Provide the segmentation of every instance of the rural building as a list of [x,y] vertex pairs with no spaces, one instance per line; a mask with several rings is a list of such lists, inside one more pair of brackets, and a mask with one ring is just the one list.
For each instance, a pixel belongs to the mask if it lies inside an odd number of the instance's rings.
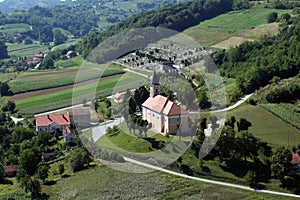
[[292,170],[289,174],[295,174],[300,173],[300,158],[299,154],[295,153],[294,153],[292,157],[292,159],[291,164],[293,165],[293,169]]
[[49,114],[51,115],[46,115],[36,116],[36,131],[43,131],[47,132],[52,133],[58,130],[61,131],[63,131],[66,127],[70,127],[71,123],[70,118],[68,114]]
[[124,100],[124,96],[125,98],[124,94],[119,93],[115,93],[117,94],[113,95],[113,98],[114,102],[118,103],[122,103]]
[[9,177],[13,177],[17,175],[16,174],[18,170],[18,165],[7,165],[9,166],[4,166],[4,171],[5,175]]
[[67,52],[66,57],[69,58],[69,59],[77,56],[76,52],[75,52],[71,50]]
[[177,134],[179,130],[182,133],[186,133],[188,130],[188,117],[187,112],[175,103],[170,100],[166,97],[160,95],[160,86],[158,78],[155,72],[154,73],[150,90],[150,96],[142,105],[142,118],[152,124],[152,129],[153,129],[164,134]]
[[68,143],[69,142],[75,137],[75,133],[68,127],[67,128],[63,130],[62,134],[64,139],[64,142]]
[[68,111],[68,114],[70,118],[71,122],[72,125],[77,128],[87,127],[90,126],[91,120],[90,108],[88,107],[83,107],[81,108],[75,108]]

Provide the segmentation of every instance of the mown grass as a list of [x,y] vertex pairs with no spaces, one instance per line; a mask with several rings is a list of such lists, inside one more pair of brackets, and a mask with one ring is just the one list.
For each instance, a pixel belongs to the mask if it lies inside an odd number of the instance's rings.
[[272,146],[280,146],[278,145],[290,147],[294,145],[298,146],[300,143],[300,131],[290,125],[279,118],[270,113],[264,109],[258,106],[254,106],[246,104],[244,104],[235,109],[231,111],[227,112],[227,117],[235,116],[238,121],[241,118],[245,118],[253,124],[249,129],[249,130],[254,136],[259,138],[263,141],[268,142]]
[[[76,173],[70,177],[59,179],[57,183],[51,186],[43,186],[44,190],[48,191],[52,199],[136,199],[218,199],[226,199],[230,200],[235,199],[282,199],[283,197],[274,195],[263,194],[252,191],[246,191],[233,188],[214,185],[199,182],[194,180],[190,180],[159,172],[143,173],[128,173],[114,170],[111,168],[104,166],[96,166],[80,172]],[[126,169],[131,169],[131,171],[138,171],[139,167],[128,163],[121,165]],[[286,199],[293,199],[291,198],[284,197]]]

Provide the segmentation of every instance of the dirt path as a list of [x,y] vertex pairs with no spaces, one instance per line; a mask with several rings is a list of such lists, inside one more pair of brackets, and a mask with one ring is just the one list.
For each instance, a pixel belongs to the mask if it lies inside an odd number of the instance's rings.
[[[71,85],[66,85],[64,86],[47,89],[40,90],[29,92],[18,94],[12,96],[7,99],[11,100],[18,100],[28,98],[45,94],[57,92],[69,89],[72,89],[74,86],[74,84],[69,84]],[[78,87],[93,83],[98,82],[99,80],[98,78],[90,80],[81,82],[76,84],[76,87]],[[124,74],[116,74],[118,75],[114,75],[106,77],[101,78],[100,80],[105,80],[107,79],[119,77],[123,75]]]

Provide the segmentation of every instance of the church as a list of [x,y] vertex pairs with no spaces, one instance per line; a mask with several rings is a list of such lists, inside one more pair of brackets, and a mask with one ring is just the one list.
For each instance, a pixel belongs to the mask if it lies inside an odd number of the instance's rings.
[[176,135],[179,131],[182,133],[186,133],[188,130],[188,116],[187,112],[178,105],[170,100],[166,97],[160,95],[160,84],[157,76],[155,72],[154,73],[150,89],[150,96],[142,105],[142,118],[152,124],[152,128],[156,131],[161,133],[166,134]]

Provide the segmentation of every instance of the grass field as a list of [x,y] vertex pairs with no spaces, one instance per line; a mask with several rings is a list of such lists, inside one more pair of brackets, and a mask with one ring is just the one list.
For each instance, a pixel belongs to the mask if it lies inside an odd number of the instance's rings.
[[237,108],[231,111],[227,112],[227,117],[235,116],[237,120],[240,118],[245,118],[253,124],[248,130],[255,136],[259,138],[263,141],[268,142],[271,146],[275,146],[279,145],[292,147],[294,145],[298,146],[300,143],[300,130],[297,129],[288,124],[259,106],[255,106],[244,104]]
[[40,52],[45,53],[46,53],[49,51],[48,46],[36,44],[25,45],[21,44],[14,44],[8,43],[6,44],[8,48],[8,52],[10,56],[14,56],[13,55],[22,57],[27,56],[25,57],[30,58],[34,57],[34,55],[40,53]]
[[0,33],[8,34],[9,35],[19,33],[25,32],[29,30],[30,30],[30,26],[27,24],[21,23],[18,23],[14,24],[7,24],[3,26],[0,26]]
[[[236,199],[274,199],[274,200],[283,198],[280,196],[261,194],[255,192],[245,191],[232,188],[206,184],[192,180],[177,177],[159,172],[153,172],[144,174],[134,173],[128,173],[117,171],[105,166],[97,166],[77,173],[68,178],[62,178],[56,182],[56,184],[49,186],[43,186],[43,190],[50,194],[53,199],[137,199],[204,199],[208,200],[217,199],[229,200]],[[140,167],[130,164],[122,164],[124,168],[138,171]]]
[[273,114],[277,116],[283,120],[284,121],[290,124],[300,130],[300,109],[296,106],[292,104],[281,103],[279,104],[261,104],[261,106]]
[[[228,47],[237,45],[246,40],[253,39],[259,39],[263,34],[273,33],[275,28],[279,26],[275,24],[268,25],[266,19],[268,14],[272,12],[277,12],[279,16],[284,13],[291,13],[291,10],[260,9],[249,9],[251,10],[234,11],[221,15],[209,20],[204,21],[198,25],[188,29],[182,32],[195,39],[200,45],[205,46],[213,46],[218,43],[231,39],[224,44],[216,45],[216,47]],[[235,38],[229,39],[232,37],[237,37]]]

